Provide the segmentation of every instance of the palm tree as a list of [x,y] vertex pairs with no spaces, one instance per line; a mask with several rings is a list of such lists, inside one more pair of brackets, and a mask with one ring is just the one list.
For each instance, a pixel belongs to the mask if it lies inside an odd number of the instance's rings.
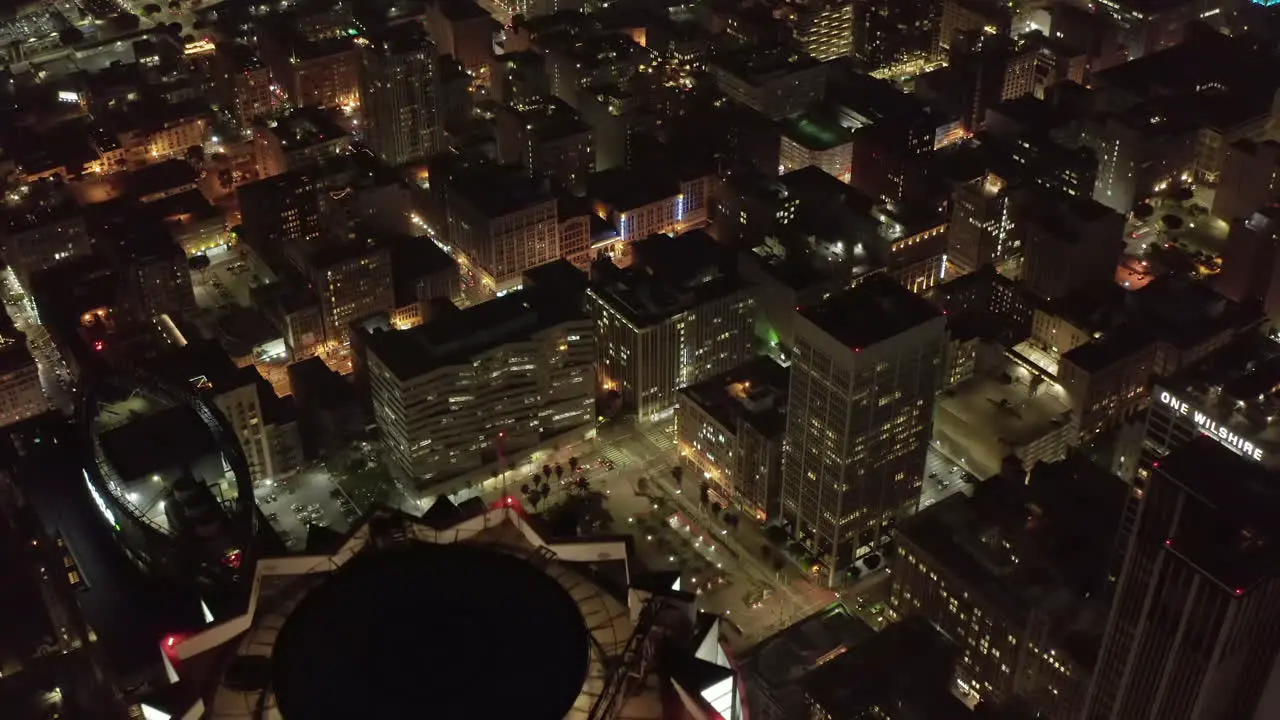
[[562,465],[556,464],[554,468],[554,472],[558,480],[561,479],[564,473],[564,469]]
[[552,473],[552,469],[550,465],[544,464],[541,469],[541,471],[544,477],[549,480]]
[[577,472],[579,464],[579,460],[576,456],[572,456],[568,459],[568,463],[571,473]]
[[682,488],[682,484],[684,472],[683,466],[677,465],[670,468],[670,473],[677,488]]

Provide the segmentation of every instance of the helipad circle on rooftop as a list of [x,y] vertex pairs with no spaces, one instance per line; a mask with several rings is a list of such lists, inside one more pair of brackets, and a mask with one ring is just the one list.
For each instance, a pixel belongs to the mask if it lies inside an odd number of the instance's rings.
[[563,720],[584,688],[590,654],[590,635],[578,605],[565,588],[538,567],[521,558],[473,545],[416,543],[407,547],[361,553],[306,595],[281,627],[272,658],[273,688],[279,712],[285,720],[328,720],[332,718],[430,718],[434,720],[470,720],[481,717],[518,717],[524,720]]

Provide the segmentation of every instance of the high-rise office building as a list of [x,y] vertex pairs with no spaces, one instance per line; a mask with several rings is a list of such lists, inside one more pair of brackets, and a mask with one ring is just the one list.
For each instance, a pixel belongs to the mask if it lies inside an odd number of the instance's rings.
[[823,581],[836,584],[844,567],[885,544],[897,519],[914,510],[918,504],[946,333],[944,317],[937,308],[882,274],[873,274],[851,288],[798,313],[788,401],[782,494],[782,515],[799,539],[816,553],[823,568]]
[[242,217],[241,240],[246,241],[273,267],[283,266],[295,248],[310,247],[319,241],[323,234],[322,213],[319,184],[312,170],[295,170],[241,186],[236,190]]
[[1013,221],[1010,211],[1010,198],[1005,181],[993,173],[988,173],[985,177],[974,180],[957,188],[953,196],[951,221],[948,228],[947,257],[954,272],[961,275],[973,272],[986,265],[999,265],[1010,259],[1019,244],[1013,236]]
[[302,260],[311,287],[319,298],[323,316],[326,337],[331,344],[344,344],[349,340],[349,323],[377,313],[390,311],[395,306],[389,245],[381,238],[357,231],[343,239],[328,243],[307,254]]
[[437,84],[434,69],[434,46],[424,30],[414,23],[402,23],[392,27],[382,36],[373,41],[364,54],[363,99],[366,138],[371,149],[389,164],[396,166],[430,156],[440,147],[441,133],[435,105]]
[[521,106],[508,106],[497,109],[497,142],[500,159],[504,162],[523,166],[530,177],[539,180],[548,179],[562,187],[571,187],[585,180],[595,169],[594,147],[591,126],[582,121],[578,113],[564,101],[553,96],[531,100]]
[[1222,436],[1202,435],[1138,470],[1147,480],[1127,552],[1084,716],[1085,720],[1161,720],[1172,718],[1207,720],[1253,717],[1280,646],[1280,625],[1274,612],[1280,597],[1275,531],[1280,525],[1280,498],[1274,491],[1277,477],[1254,457],[1224,445]]
[[855,54],[876,69],[896,68],[903,72],[910,72],[911,63],[918,63],[920,67],[932,56],[938,21],[937,4],[918,0],[874,0],[865,4],[859,15],[859,21],[855,29]]
[[1109,284],[1113,281],[1123,242],[1125,217],[1094,200],[1057,193],[1035,190],[1024,200],[1019,200],[1017,217],[1018,231],[1023,237],[1023,251],[1025,259],[1023,279],[1028,289],[1044,298],[1053,299]]
[[235,42],[218,43],[215,66],[218,70],[216,89],[223,105],[242,128],[247,128],[256,120],[273,112],[275,100],[271,87],[272,77],[270,69],[254,50],[246,44]]
[[463,170],[448,180],[448,237],[463,267],[478,276],[480,282],[489,292],[502,292],[518,287],[523,271],[559,258],[557,199],[541,184],[533,181],[519,168],[482,166]]
[[676,237],[657,235],[634,244],[632,265],[621,269],[605,263],[593,269],[593,284],[587,295],[587,306],[596,323],[598,381],[602,390],[616,392],[622,405],[646,422],[668,417],[677,403],[677,390],[734,368],[749,358],[753,349],[754,302],[743,282],[728,267],[723,248],[702,231],[696,231]]

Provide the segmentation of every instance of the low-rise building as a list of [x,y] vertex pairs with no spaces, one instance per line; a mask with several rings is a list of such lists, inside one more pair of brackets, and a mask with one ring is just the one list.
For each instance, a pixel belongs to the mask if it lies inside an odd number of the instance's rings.
[[732,370],[679,390],[676,420],[677,436],[682,462],[690,467],[694,477],[705,478],[711,496],[725,507],[734,507],[761,522],[777,516],[779,510],[782,449],[788,381],[788,371],[767,356],[760,356]]

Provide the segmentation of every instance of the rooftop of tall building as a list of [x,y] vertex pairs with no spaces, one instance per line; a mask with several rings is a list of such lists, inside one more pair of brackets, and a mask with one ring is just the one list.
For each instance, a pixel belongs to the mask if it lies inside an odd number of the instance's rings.
[[523,169],[518,167],[501,166],[484,163],[455,168],[446,180],[450,193],[461,199],[490,220],[556,200],[546,184],[530,179]]
[[734,271],[732,254],[703,231],[695,231],[678,236],[656,235],[633,244],[633,263],[624,269],[607,262],[592,267],[591,293],[623,316],[637,328],[659,324],[680,313],[741,291],[745,286]]
[[511,107],[506,110],[513,113],[526,130],[539,140],[549,141],[589,133],[592,128],[581,119],[577,111],[567,103],[555,96],[550,96],[516,107]]
[[16,185],[5,191],[0,212],[3,218],[3,223],[9,234],[19,233],[76,216],[79,212],[77,204],[67,185],[59,179],[51,178],[27,184]]
[[321,108],[305,107],[298,107],[276,117],[259,120],[255,124],[260,131],[268,133],[275,138],[285,152],[289,152],[336,140],[349,135],[339,123],[335,112]]
[[558,324],[586,317],[581,308],[581,295],[563,287],[545,287],[535,282],[529,287],[465,309],[435,313],[428,322],[411,329],[372,331],[366,335],[367,348],[400,379],[409,380],[443,366],[465,361],[472,356],[502,344],[528,338],[534,334]]
[[1259,584],[1280,577],[1280,539],[1275,532],[1280,523],[1280,484],[1275,471],[1231,451],[1212,438],[1202,435],[1162,457],[1151,470],[1186,490],[1197,502],[1183,502],[1175,534],[1164,542],[1166,549],[1175,556],[1189,563],[1195,571],[1208,575],[1225,591],[1240,598]]
[[907,290],[900,284],[883,273],[869,274],[855,286],[831,296],[816,306],[799,308],[801,315],[839,342],[857,351],[895,337],[929,321],[942,317],[942,313],[934,304]]

